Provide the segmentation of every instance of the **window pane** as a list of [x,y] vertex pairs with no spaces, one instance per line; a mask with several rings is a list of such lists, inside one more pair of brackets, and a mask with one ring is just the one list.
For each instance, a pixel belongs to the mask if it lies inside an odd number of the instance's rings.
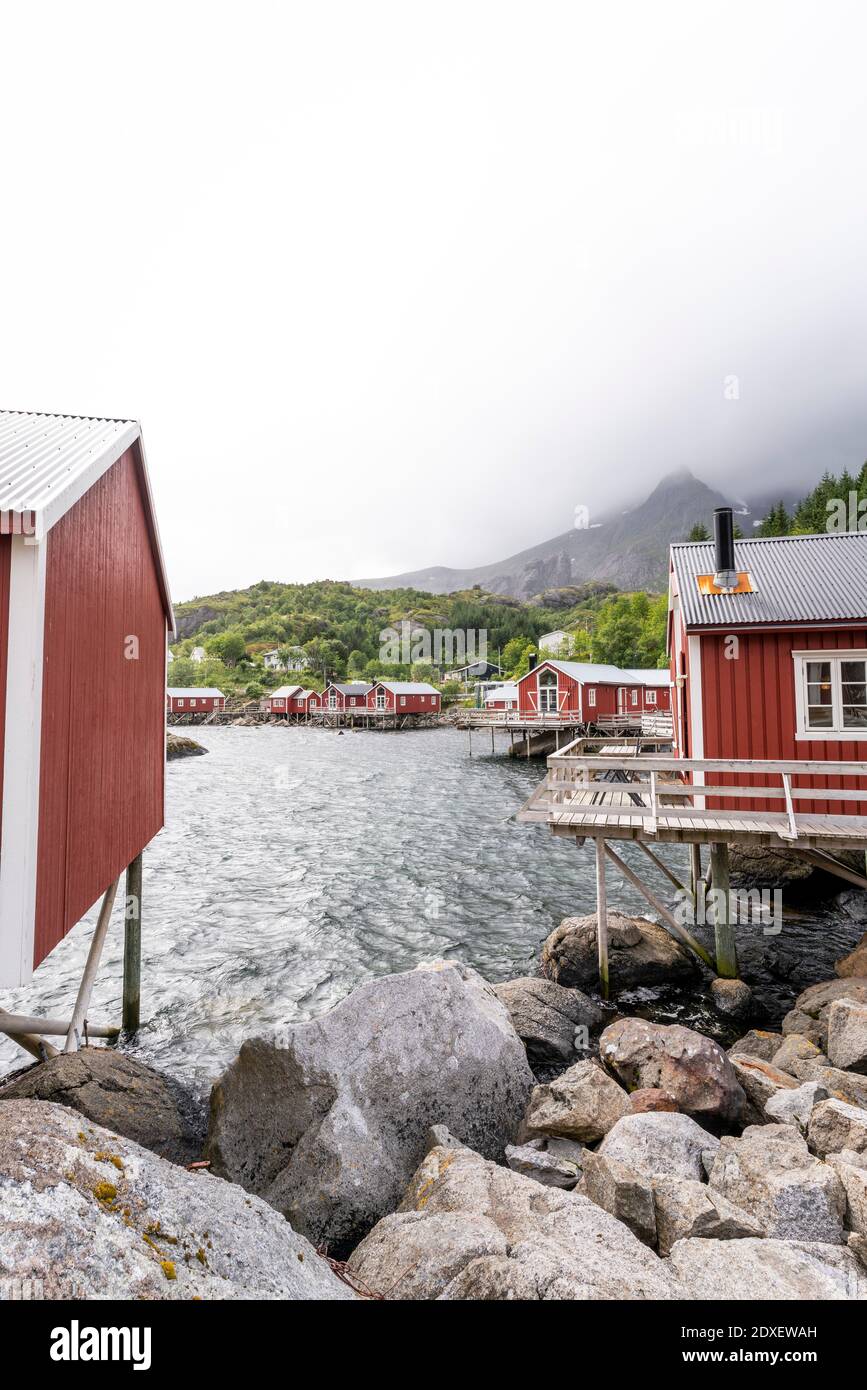
[[843,724],[845,728],[856,728],[858,729],[867,728],[867,707],[863,706],[843,706]]
[[842,687],[842,698],[844,705],[862,705],[867,703],[867,685],[863,684],[849,683],[844,683]]
[[830,706],[832,703],[832,688],[830,682],[823,684],[808,683],[808,704],[813,705],[826,705]]
[[863,683],[867,678],[867,662],[862,661],[843,661],[841,664],[841,677],[843,682],[852,682]]
[[809,661],[806,663],[807,671],[807,679],[811,682],[826,682],[830,681],[831,669],[831,664],[827,661]]
[[815,706],[809,705],[807,713],[807,721],[808,727],[818,729],[830,729],[832,725],[832,709],[828,706]]

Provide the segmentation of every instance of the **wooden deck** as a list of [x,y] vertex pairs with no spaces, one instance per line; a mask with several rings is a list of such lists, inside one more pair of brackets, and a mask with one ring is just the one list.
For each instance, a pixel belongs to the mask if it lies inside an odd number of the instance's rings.
[[[518,820],[549,824],[554,835],[663,842],[755,844],[800,851],[867,849],[867,817],[859,812],[867,800],[867,765],[856,762],[745,760],[689,760],[631,750],[607,748],[594,756],[578,741],[548,759],[548,774],[518,815]],[[742,803],[757,800],[779,803],[779,809],[747,809],[740,805],[707,809],[707,800]],[[822,777],[825,786],[800,786],[797,779]],[[733,785],[722,785],[722,777],[734,778]],[[814,810],[817,803],[830,808],[825,812]],[[798,806],[809,801],[810,809],[798,810]],[[765,785],[755,785],[751,778],[761,778]]]

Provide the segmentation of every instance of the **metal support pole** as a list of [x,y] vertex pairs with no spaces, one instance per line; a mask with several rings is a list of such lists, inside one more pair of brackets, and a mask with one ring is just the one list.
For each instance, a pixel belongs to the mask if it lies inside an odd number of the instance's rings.
[[119,878],[106,892],[94,932],[64,1048],[64,1053],[72,1053],[80,1049],[81,1036],[94,983],[119,883]]
[[738,978],[738,964],[731,908],[728,844],[724,842],[714,842],[711,846],[712,879],[714,894],[714,915],[716,962],[717,973],[724,978]]
[[595,841],[596,865],[597,921],[597,938],[599,973],[602,997],[607,1000],[609,996],[608,924],[607,915],[607,896],[605,870],[605,855],[606,851],[605,842],[600,836]]
[[39,1060],[44,1060],[59,1055],[58,1050],[32,1030],[20,1033],[15,1030],[16,1016],[0,1010],[0,1033],[5,1033],[9,1036],[23,1049]]
[[127,868],[126,887],[124,949],[122,1016],[122,1027],[125,1032],[135,1035],[140,1025],[141,937],[142,901],[142,856],[140,853]]

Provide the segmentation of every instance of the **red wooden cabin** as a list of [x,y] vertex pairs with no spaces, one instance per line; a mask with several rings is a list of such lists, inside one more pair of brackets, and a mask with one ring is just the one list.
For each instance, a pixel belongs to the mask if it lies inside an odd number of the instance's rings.
[[[639,683],[637,704],[642,713],[652,714],[659,713],[667,714],[671,707],[671,678],[669,668],[659,669],[630,668],[625,673]],[[632,694],[630,690],[630,702]]]
[[378,682],[368,691],[367,704],[368,709],[401,714],[439,712],[441,705],[441,694],[432,686],[426,683],[408,682]]
[[330,683],[323,692],[323,707],[328,710],[335,711],[365,710],[367,697],[373,687],[368,683]]
[[516,684],[512,682],[503,682],[494,686],[485,693],[484,700],[484,706],[485,710],[502,711],[518,711],[519,692]]
[[225,696],[219,690],[212,688],[194,688],[171,687],[166,690],[166,708],[168,713],[177,714],[197,714],[208,713],[225,708]]
[[295,716],[304,717],[321,707],[322,695],[318,692],[308,689],[298,689],[294,695],[290,697],[288,702],[289,706],[288,713]]
[[9,412],[0,414],[0,769],[0,987],[19,986],[161,829],[164,817],[166,635],[174,636],[172,608],[148,478],[140,426],[134,421]]
[[[721,551],[713,542],[677,543],[671,549],[669,625],[669,650],[674,690],[674,733],[678,755],[691,758],[855,761],[867,759],[867,533],[840,533],[733,541],[733,555],[726,555],[724,526]],[[828,813],[828,803],[815,803],[816,812]],[[756,798],[749,809],[766,809]],[[847,803],[850,813],[862,803]]]
[[291,711],[291,702],[293,698],[302,688],[297,685],[287,685],[274,690],[263,702],[264,711],[270,715],[287,717]]
[[629,673],[607,664],[566,662],[547,658],[518,680],[520,715],[530,718],[559,714],[563,718],[569,717],[578,722],[592,722],[599,717],[631,713],[640,709],[640,683]]

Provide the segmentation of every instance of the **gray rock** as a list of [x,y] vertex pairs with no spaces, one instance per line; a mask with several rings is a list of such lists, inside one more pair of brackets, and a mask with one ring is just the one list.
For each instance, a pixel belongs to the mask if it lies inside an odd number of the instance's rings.
[[711,982],[710,993],[716,1010],[728,1017],[739,1019],[747,1018],[753,1009],[753,995],[748,985],[743,980],[718,977]]
[[326,1240],[334,1251],[352,1245],[385,1213],[393,1209],[425,1150],[429,1126],[442,1123],[482,1153],[500,1159],[519,1126],[533,1082],[524,1049],[500,1000],[473,969],[442,962],[407,973],[383,977],[365,984],[319,1020],[288,1026],[278,1038],[249,1041],[212,1091],[209,1151],[216,1171],[264,1197],[317,1244]]
[[833,1244],[842,1242],[845,1193],[839,1178],[833,1170],[813,1157],[804,1139],[792,1125],[769,1125],[748,1127],[739,1139],[728,1136],[723,1138],[709,1177],[709,1185],[758,1222],[767,1237],[791,1240],[819,1241]]
[[848,1236],[847,1243],[847,1247],[853,1254],[863,1267],[867,1268],[867,1236],[852,1233]]
[[67,1105],[89,1120],[129,1139],[176,1163],[187,1164],[201,1157],[205,1127],[192,1098],[174,1081],[124,1053],[106,1047],[88,1047],[71,1054],[61,1054],[20,1073],[10,1084],[0,1087],[0,1101],[30,1099]]
[[729,860],[732,879],[741,887],[784,887],[807,880],[813,872],[812,866],[795,854],[790,854],[769,847],[731,844],[729,848]]
[[814,1080],[825,1086],[829,1093],[830,1098],[835,1098],[855,1106],[867,1109],[867,1077],[804,1060],[792,1063],[794,1074],[803,1080]]
[[679,1178],[655,1178],[651,1180],[659,1254],[667,1256],[677,1240],[692,1238],[701,1238],[725,1240],[738,1238],[761,1237],[763,1233],[759,1224],[746,1213],[735,1207],[722,1195],[701,1182]]
[[[827,1163],[837,1172],[845,1191],[847,1200],[845,1218],[846,1230],[867,1237],[867,1155],[853,1154],[847,1150],[840,1153],[828,1154]],[[847,1161],[850,1155],[856,1159],[855,1163]]]
[[832,1097],[816,1106],[812,1113],[808,1129],[807,1140],[810,1148],[821,1157],[847,1149],[860,1153],[867,1151],[867,1111]]
[[580,1194],[547,1187],[486,1160],[467,1149],[456,1151],[434,1150],[423,1161],[412,1180],[397,1213],[384,1217],[350,1256],[350,1268],[368,1287],[385,1292],[392,1299],[566,1300],[672,1298],[678,1291],[666,1265],[624,1226]]
[[867,1278],[855,1255],[843,1245],[788,1240],[747,1238],[723,1242],[706,1239],[681,1240],[673,1247],[669,1261],[673,1271],[680,1280],[685,1299],[718,1301],[731,1300],[747,1301],[784,1300],[823,1301],[867,1298]]
[[739,1082],[747,1096],[752,1108],[752,1120],[759,1122],[764,1118],[766,1103],[782,1090],[795,1090],[799,1083],[788,1074],[775,1068],[772,1064],[755,1057],[731,1055],[730,1061]]
[[828,1015],[828,1037],[827,1050],[829,1062],[836,1068],[863,1073],[867,1072],[867,1005],[848,998],[835,1000],[831,1005]]
[[645,1244],[652,1247],[656,1245],[657,1233],[653,1194],[650,1181],[640,1176],[623,1163],[598,1151],[588,1151],[585,1160],[580,1192],[629,1228]]
[[577,1063],[555,1080],[533,1089],[524,1123],[524,1132],[529,1135],[554,1135],[586,1143],[594,1143],[603,1137],[622,1116],[630,1112],[629,1096],[595,1061],[588,1059]]
[[734,1054],[756,1056],[766,1060],[771,1060],[783,1042],[783,1034],[754,1029],[749,1031],[732,1046],[728,1050],[729,1057]]
[[795,1033],[786,1036],[778,1049],[770,1059],[772,1065],[777,1069],[795,1076],[800,1074],[794,1069],[797,1064],[808,1061],[817,1065],[828,1065],[828,1058],[808,1037]]
[[806,1133],[813,1110],[817,1104],[828,1098],[828,1090],[818,1082],[803,1082],[793,1089],[781,1089],[769,1098],[765,1105],[765,1115],[772,1123],[790,1124],[796,1126],[802,1133]]
[[57,1104],[22,1099],[0,1105],[0,1282],[25,1278],[34,1281],[42,1299],[184,1300],[200,1299],[339,1300],[355,1296],[302,1236],[266,1203],[207,1173],[193,1173]]
[[702,1153],[718,1148],[719,1141],[686,1115],[661,1112],[629,1114],[618,1121],[603,1141],[599,1152],[622,1163],[638,1176],[649,1180],[654,1177],[669,1176],[700,1181],[704,1175]]
[[426,1137],[426,1152],[435,1147],[456,1148],[464,1147],[463,1141],[453,1136],[446,1125],[437,1124],[430,1127]]
[[799,1033],[806,1036],[824,1050],[827,1043],[827,1022],[831,1005],[836,999],[849,998],[863,1004],[867,1003],[867,980],[855,978],[823,981],[811,986],[799,996],[792,1011],[784,1017],[782,1028],[783,1034]]
[[[614,990],[695,977],[698,966],[690,953],[682,947],[660,926],[643,918],[629,917],[614,911],[607,913],[610,981]],[[541,959],[542,970],[548,978],[563,986],[594,986],[598,980],[596,915],[564,919],[543,943]]]
[[525,1145],[506,1146],[505,1155],[508,1166],[513,1171],[534,1179],[542,1184],[570,1190],[575,1187],[581,1176],[584,1150],[578,1145],[571,1145],[578,1152],[574,1155],[567,1156],[550,1149],[544,1139],[535,1139]]
[[495,992],[509,1012],[514,1028],[525,1045],[530,1063],[535,1066],[568,1065],[582,1054],[580,1029],[590,1033],[600,1028],[605,1016],[601,1008],[578,989],[567,989],[543,977],[523,977],[494,986]]
[[604,1062],[620,1079],[629,1090],[648,1087],[661,1088],[673,1095],[681,1111],[697,1119],[725,1125],[737,1122],[745,1110],[745,1096],[729,1058],[713,1040],[680,1025],[662,1025],[635,1018],[620,1020],[605,1029],[600,1038],[600,1054]]

